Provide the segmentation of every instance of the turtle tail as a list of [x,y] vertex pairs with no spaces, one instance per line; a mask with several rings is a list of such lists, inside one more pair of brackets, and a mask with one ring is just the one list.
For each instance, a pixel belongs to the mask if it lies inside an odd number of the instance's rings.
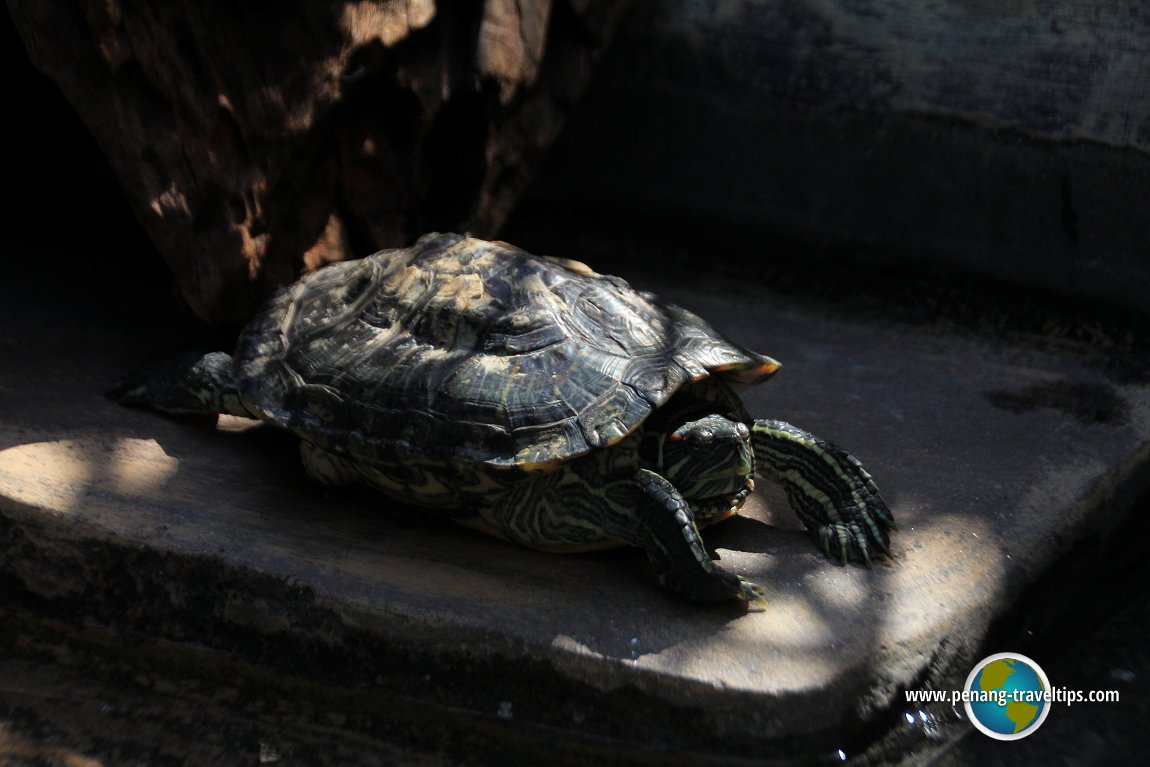
[[247,417],[253,417],[243,404],[237,390],[231,356],[222,352],[213,352],[205,355],[187,354],[147,364],[120,381],[106,393],[109,398],[123,405],[148,408],[171,414],[186,415],[223,413]]

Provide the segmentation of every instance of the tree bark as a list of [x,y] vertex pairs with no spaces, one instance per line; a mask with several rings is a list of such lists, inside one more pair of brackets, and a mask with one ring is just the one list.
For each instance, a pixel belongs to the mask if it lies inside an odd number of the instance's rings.
[[481,3],[438,3],[428,0],[338,0],[280,3],[264,11],[247,4],[121,0],[8,0],[12,17],[34,63],[56,82],[105,151],[138,218],[174,272],[182,296],[197,315],[209,321],[243,322],[266,295],[304,270],[408,242],[427,229],[465,230],[488,237],[496,232],[586,82],[594,59],[628,4],[600,0],[487,0]]

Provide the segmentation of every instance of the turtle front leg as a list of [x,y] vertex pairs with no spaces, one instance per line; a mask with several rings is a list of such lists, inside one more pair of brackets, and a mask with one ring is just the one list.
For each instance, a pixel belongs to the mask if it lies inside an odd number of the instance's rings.
[[851,557],[868,565],[877,552],[891,557],[889,531],[895,527],[893,516],[872,479],[857,459],[833,444],[782,421],[757,420],[752,428],[752,442],[758,471],[762,476],[780,483],[785,491],[790,505],[828,557],[846,564]]
[[646,551],[661,585],[693,601],[712,602],[739,599],[746,601],[765,601],[763,590],[756,584],[716,566],[706,552],[688,503],[669,481],[655,472],[641,468],[633,477],[643,496],[638,505],[638,523],[628,540]]

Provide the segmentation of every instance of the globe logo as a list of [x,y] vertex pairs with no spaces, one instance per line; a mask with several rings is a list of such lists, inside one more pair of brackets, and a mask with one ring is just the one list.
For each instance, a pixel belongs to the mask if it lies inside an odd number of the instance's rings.
[[1028,657],[1015,653],[1000,653],[989,656],[978,663],[967,678],[964,691],[965,710],[972,724],[983,733],[998,740],[1016,740],[1028,736],[1040,727],[1049,712],[1052,695],[1049,679],[1039,665]]

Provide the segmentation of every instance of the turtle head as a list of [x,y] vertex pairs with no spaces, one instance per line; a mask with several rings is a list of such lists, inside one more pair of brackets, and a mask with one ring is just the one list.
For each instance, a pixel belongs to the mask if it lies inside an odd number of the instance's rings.
[[745,424],[714,413],[700,418],[686,421],[667,434],[663,442],[660,472],[689,500],[693,500],[734,495],[748,486],[754,469],[754,459],[749,430]]

